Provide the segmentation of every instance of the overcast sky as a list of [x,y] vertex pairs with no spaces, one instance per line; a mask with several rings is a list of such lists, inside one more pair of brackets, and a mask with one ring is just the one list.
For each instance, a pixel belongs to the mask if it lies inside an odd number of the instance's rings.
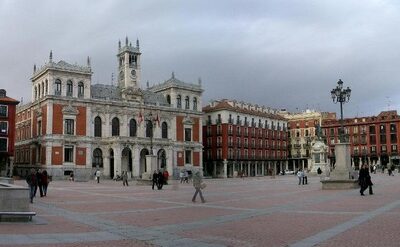
[[396,0],[340,0],[324,1],[292,0],[259,0],[179,1],[167,0],[119,1],[114,0],[106,1],[46,1],[0,0],[0,87],[7,89],[8,96],[18,99],[24,98],[24,102],[31,101],[31,77],[34,63],[41,67],[48,59],[49,51],[53,49],[53,60],[85,65],[87,56],[91,56],[93,73],[92,83],[111,84],[111,73],[116,74],[118,40],[124,41],[126,35],[134,43],[138,37],[142,54],[142,87],[169,79],[173,70],[178,79],[195,84],[201,76],[204,91],[203,104],[212,99],[229,98],[291,111],[300,111],[309,108],[324,111],[339,111],[339,105],[333,104],[329,94],[340,78],[353,90],[350,102],[344,106],[345,117],[378,115],[381,110],[398,110],[400,102],[400,2]]

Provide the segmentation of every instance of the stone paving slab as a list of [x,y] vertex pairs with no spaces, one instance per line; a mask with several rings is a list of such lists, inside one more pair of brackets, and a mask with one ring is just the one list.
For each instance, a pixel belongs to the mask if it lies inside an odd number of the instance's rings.
[[[39,213],[31,223],[0,223],[0,246],[54,246],[58,247],[103,246],[187,246],[195,247],[246,246],[291,246],[295,247],[312,246],[399,246],[398,223],[400,219],[400,176],[391,177],[381,174],[373,174],[374,195],[361,197],[358,190],[322,191],[318,177],[309,176],[309,185],[298,185],[296,176],[261,177],[240,179],[216,179],[204,180],[207,184],[204,194],[207,203],[192,203],[191,198],[194,191],[192,184],[183,184],[173,181],[162,190],[152,190],[150,186],[137,186],[132,182],[129,187],[123,187],[121,182],[102,180],[99,185],[95,181],[83,182],[55,181],[50,183],[48,197],[35,198],[30,209]],[[16,181],[16,184],[26,185],[25,181]]]

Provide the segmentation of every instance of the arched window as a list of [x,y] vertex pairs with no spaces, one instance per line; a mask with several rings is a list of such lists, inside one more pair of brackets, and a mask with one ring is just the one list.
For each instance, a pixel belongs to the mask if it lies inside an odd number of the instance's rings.
[[41,96],[41,86],[42,85],[38,84],[38,98],[42,97]]
[[167,95],[166,100],[167,98],[167,103],[170,104],[171,104],[171,99],[170,95]]
[[189,96],[186,96],[185,99],[185,109],[189,109],[190,107],[190,103]]
[[193,99],[193,110],[197,111],[197,99],[195,96]]
[[34,98],[36,101],[38,97],[37,92],[37,87],[35,87],[34,92]]
[[153,130],[153,126],[152,121],[148,120],[146,120],[146,137],[152,137]]
[[163,122],[161,128],[162,126],[162,138],[163,138],[167,139],[168,137],[168,127],[166,122]]
[[137,124],[135,119],[131,119],[129,123],[129,136],[131,137],[135,137],[137,132]]
[[120,130],[120,126],[119,119],[116,117],[112,119],[112,136],[119,136]]
[[48,81],[46,78],[45,85],[45,93],[47,96],[49,92],[48,91]]
[[42,98],[45,94],[44,82],[42,82],[42,88],[41,86],[42,90]]
[[94,120],[94,136],[97,137],[101,137],[102,135],[102,121],[100,117],[98,115]]
[[177,108],[181,108],[182,107],[181,102],[181,95],[178,95],[177,98]]
[[66,96],[72,96],[73,94],[73,85],[72,81],[68,80],[67,83],[67,89]]
[[98,168],[102,168],[103,166],[103,160],[102,153],[101,149],[97,148],[93,151],[93,160],[92,167]]
[[83,82],[79,82],[78,85],[78,97],[81,98],[84,96],[84,84]]
[[61,95],[61,87],[62,89],[61,84],[61,80],[57,79],[55,82],[55,95]]

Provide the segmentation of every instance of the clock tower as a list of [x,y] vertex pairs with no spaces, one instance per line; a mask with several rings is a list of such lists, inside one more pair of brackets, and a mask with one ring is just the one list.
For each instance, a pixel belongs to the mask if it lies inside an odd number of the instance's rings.
[[130,88],[132,90],[136,90],[140,89],[141,70],[140,61],[140,56],[141,54],[139,48],[139,40],[136,41],[136,46],[132,46],[132,44],[128,42],[128,37],[126,37],[125,44],[124,46],[121,46],[121,41],[119,41],[119,47],[117,56],[118,58],[118,87],[122,90]]

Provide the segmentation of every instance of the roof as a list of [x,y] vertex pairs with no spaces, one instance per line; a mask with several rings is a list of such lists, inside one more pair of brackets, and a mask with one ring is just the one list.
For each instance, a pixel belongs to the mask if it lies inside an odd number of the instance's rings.
[[182,88],[183,89],[195,91],[202,92],[201,84],[200,82],[197,84],[187,83],[180,80],[176,78],[175,77],[174,73],[173,72],[171,78],[167,80],[160,84],[150,87],[149,90],[153,91],[157,91],[155,92],[162,90],[172,87]]
[[242,108],[238,106],[233,106],[226,101],[227,100],[222,100],[212,106],[208,105],[208,106],[203,107],[203,112],[207,113],[209,112],[213,112],[222,110],[226,110],[244,114],[247,114],[256,116],[269,118],[279,120],[283,120],[287,121],[285,118],[277,114],[275,114],[264,112],[257,110],[253,110]]
[[0,103],[11,104],[12,104],[16,105],[20,103],[20,102],[12,98],[6,96],[4,97],[0,97]]
[[[121,101],[123,100],[121,96],[121,90],[117,86],[100,84],[95,84],[91,86],[91,96],[92,98],[101,99],[108,99],[117,101]],[[155,93],[149,90],[143,90],[143,99],[145,104],[158,105],[169,106],[169,105],[166,99],[163,95],[159,93]]]
[[62,60],[56,63],[52,61],[51,61],[47,63],[43,66],[34,72],[32,78],[33,78],[40,74],[49,69],[53,69],[66,71],[80,73],[92,74],[91,68],[92,67],[88,66],[73,65]]

